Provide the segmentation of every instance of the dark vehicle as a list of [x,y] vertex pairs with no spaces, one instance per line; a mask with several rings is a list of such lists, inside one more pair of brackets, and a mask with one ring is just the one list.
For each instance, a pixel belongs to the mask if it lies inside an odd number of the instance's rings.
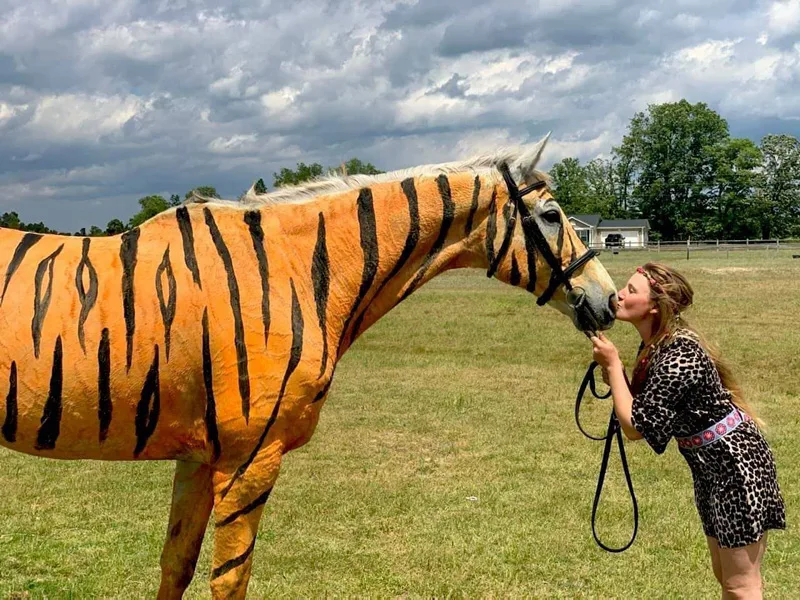
[[624,247],[624,238],[621,234],[613,233],[608,235],[605,239],[605,248]]

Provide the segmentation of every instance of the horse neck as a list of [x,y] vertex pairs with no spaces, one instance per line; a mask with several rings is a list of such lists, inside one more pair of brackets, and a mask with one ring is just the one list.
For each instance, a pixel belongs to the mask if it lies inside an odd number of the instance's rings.
[[[485,221],[494,184],[470,172],[379,184],[359,191],[356,201],[357,239],[354,235],[353,211],[326,210],[321,204],[312,269],[318,314],[325,315],[332,342],[339,351],[333,356],[341,356],[357,337],[399,303],[435,276],[449,269],[467,267],[486,267],[481,238],[485,235],[480,224]],[[342,245],[350,251],[344,255],[341,250]],[[339,261],[333,258],[338,249]],[[327,307],[321,309],[321,299]]]

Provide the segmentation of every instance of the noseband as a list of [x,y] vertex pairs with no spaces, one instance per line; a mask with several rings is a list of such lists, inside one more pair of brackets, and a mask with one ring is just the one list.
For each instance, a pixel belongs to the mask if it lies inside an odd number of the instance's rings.
[[526,195],[547,185],[544,181],[534,183],[520,190],[514,181],[507,164],[503,163],[498,168],[503,176],[509,195],[508,203],[511,205],[512,213],[508,221],[502,244],[487,273],[487,277],[492,277],[509,249],[518,214],[521,215],[521,222],[526,242],[532,242],[535,248],[540,252],[551,269],[551,277],[547,289],[537,300],[537,305],[541,306],[547,303],[561,284],[568,291],[573,289],[570,279],[573,273],[586,263],[598,255],[595,250],[589,249],[581,256],[570,263],[566,268],[562,270],[561,261],[557,260],[533,216],[523,200]]

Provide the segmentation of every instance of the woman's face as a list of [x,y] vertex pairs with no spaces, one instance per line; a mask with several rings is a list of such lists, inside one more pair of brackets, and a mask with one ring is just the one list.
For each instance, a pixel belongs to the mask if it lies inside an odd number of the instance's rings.
[[617,320],[635,323],[651,318],[657,311],[654,304],[650,298],[650,286],[645,276],[636,271],[630,278],[625,286],[618,291],[618,304],[616,314]]

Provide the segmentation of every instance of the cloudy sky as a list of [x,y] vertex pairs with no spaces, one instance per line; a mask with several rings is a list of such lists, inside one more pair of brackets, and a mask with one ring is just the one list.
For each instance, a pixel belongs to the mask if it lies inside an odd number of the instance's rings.
[[69,231],[132,216],[142,195],[180,193],[199,185],[214,185],[225,197],[236,197],[260,176],[270,185],[273,172],[301,161],[332,165],[356,155],[386,170],[460,158],[494,147],[527,142],[553,130],[545,167],[567,155],[588,159],[607,153],[620,139],[631,116],[651,103],[686,99],[706,102],[728,120],[732,134],[759,140],[766,132],[800,135],[800,0],[584,0],[405,0],[241,0],[231,3],[184,0],[25,0],[0,0],[0,212],[17,211],[22,219]]

